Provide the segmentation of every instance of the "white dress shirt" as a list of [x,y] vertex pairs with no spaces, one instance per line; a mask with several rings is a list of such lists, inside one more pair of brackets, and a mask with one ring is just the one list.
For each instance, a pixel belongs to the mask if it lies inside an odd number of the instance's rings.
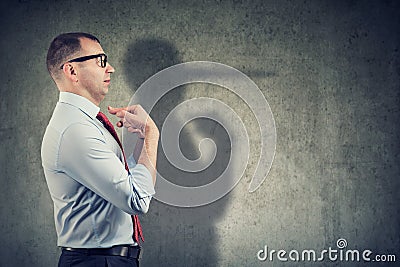
[[125,244],[136,244],[132,239],[133,229],[131,214],[137,214],[146,213],[149,207],[150,200],[155,193],[151,175],[147,168],[143,165],[135,163],[132,154],[127,159],[131,175],[126,171],[122,152],[117,142],[101,122],[95,118],[100,109],[87,99],[76,94],[61,92],[59,100],[56,106],[44,136],[41,150],[42,164],[50,194],[54,204],[54,212],[55,224],[58,237],[58,246],[78,248],[94,248]]

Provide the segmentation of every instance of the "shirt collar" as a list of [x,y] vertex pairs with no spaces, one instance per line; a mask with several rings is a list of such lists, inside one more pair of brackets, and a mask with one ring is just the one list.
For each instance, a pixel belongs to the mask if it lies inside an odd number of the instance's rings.
[[75,106],[88,115],[93,119],[96,118],[97,115],[100,109],[100,108],[86,98],[76,94],[68,92],[60,92],[59,98],[59,102],[61,102],[69,104]]

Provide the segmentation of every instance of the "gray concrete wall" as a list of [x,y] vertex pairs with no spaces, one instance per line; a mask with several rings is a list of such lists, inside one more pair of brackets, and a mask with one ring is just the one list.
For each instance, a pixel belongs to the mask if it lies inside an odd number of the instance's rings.
[[[59,95],[45,68],[45,58],[49,42],[61,32],[84,31],[97,35],[116,70],[110,91],[100,108],[126,105],[134,92],[144,80],[159,70],[177,63],[198,60],[214,61],[226,64],[244,72],[257,84],[268,101],[275,117],[277,132],[276,156],[269,176],[259,189],[251,194],[246,191],[259,154],[259,136],[254,117],[233,94],[217,86],[194,85],[176,89],[165,97],[153,114],[160,126],[168,111],[182,101],[202,95],[224,100],[245,118],[251,140],[252,153],[244,177],[232,192],[217,202],[198,208],[176,208],[154,200],[148,214],[142,217],[145,239],[142,266],[327,266],[366,266],[366,263],[324,262],[260,262],[255,254],[266,245],[271,249],[299,250],[336,248],[336,240],[346,238],[349,249],[369,249],[376,253],[396,254],[400,262],[399,168],[400,5],[394,1],[106,1],[2,1],[1,8],[2,37],[0,41],[1,60],[0,129],[0,217],[0,266],[55,266],[59,256],[53,218],[52,204],[41,166],[40,153],[41,138]],[[172,168],[160,152],[159,170],[176,182],[194,184],[224,169],[227,151],[221,148],[219,159],[208,174],[189,177]],[[220,147],[230,147],[225,135],[214,122],[202,121],[202,134],[213,136]],[[195,157],[197,144],[190,143],[190,128],[182,135],[184,152]]]

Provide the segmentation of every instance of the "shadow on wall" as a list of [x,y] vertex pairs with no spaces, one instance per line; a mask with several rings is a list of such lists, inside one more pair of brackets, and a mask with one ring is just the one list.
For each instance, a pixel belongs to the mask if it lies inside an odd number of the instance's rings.
[[[143,245],[144,252],[142,260],[143,266],[215,266],[218,261],[218,238],[215,224],[223,215],[229,202],[229,194],[214,203],[205,206],[193,208],[181,208],[168,205],[153,199],[149,213],[141,217],[146,241]],[[189,159],[195,159],[199,157],[198,145],[192,138],[193,134],[206,138],[212,138],[218,147],[217,156],[212,164],[205,170],[198,173],[188,173],[176,168],[168,162],[160,144],[159,144],[157,168],[159,173],[168,180],[176,184],[187,186],[197,186],[206,184],[215,179],[223,172],[228,163],[230,156],[230,142],[226,131],[217,123],[208,119],[196,119],[186,124],[180,135],[180,144],[182,153]],[[159,71],[168,67],[182,62],[175,46],[169,41],[158,39],[142,39],[132,44],[128,49],[124,64],[124,70],[130,87],[135,91],[147,79]],[[167,115],[172,109],[185,100],[185,96],[189,89],[188,86],[179,86],[165,95],[155,106],[150,114],[160,130]]]

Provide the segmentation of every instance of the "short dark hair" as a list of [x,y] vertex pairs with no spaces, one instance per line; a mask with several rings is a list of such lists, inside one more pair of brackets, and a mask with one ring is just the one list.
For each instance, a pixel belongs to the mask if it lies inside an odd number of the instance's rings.
[[74,32],[70,33],[63,33],[58,36],[52,41],[48,50],[46,62],[48,70],[53,79],[56,78],[61,66],[75,54],[80,51],[81,47],[80,40],[82,38],[87,38],[95,41],[99,43],[101,42],[94,36],[88,33],[78,32]]

